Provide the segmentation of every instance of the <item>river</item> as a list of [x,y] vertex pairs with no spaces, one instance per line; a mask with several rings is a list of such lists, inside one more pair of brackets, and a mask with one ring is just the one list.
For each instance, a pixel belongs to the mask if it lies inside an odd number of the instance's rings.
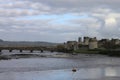
[[[82,54],[78,55],[74,55],[79,57],[64,57],[56,58],[51,57],[45,58],[47,57],[33,58],[23,58],[17,59],[5,60],[1,60],[0,63],[0,80],[120,80],[120,58],[104,56],[100,55],[87,55]],[[45,52],[40,54],[51,54],[52,55],[57,53],[51,53]],[[72,72],[73,67],[74,69],[75,67],[77,71],[76,72]],[[15,54],[14,51],[13,53]],[[33,54],[35,54],[34,52]],[[37,53],[39,54],[41,53]],[[59,54],[58,52],[57,54]],[[64,54],[63,52],[62,54]]]

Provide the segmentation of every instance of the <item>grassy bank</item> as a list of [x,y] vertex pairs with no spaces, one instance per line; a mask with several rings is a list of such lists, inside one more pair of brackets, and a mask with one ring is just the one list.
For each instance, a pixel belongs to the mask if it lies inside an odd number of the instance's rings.
[[100,52],[97,50],[76,50],[73,52],[77,53],[88,54],[98,54]]
[[72,52],[75,52],[73,53],[82,54],[98,54],[111,56],[116,57],[120,57],[120,50],[77,50]]
[[120,49],[119,51],[113,50],[103,50],[105,51],[100,51],[99,54],[101,54],[111,56],[116,57],[120,57]]

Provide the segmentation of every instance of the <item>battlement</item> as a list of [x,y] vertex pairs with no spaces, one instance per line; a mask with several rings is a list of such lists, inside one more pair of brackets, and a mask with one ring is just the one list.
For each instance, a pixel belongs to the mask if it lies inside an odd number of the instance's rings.
[[120,40],[118,39],[114,39],[108,40],[110,39],[105,39],[97,40],[97,38],[96,37],[90,38],[92,37],[83,37],[83,41],[81,36],[80,38],[79,36],[78,41],[67,41],[66,46],[67,44],[67,48],[69,48],[73,47],[74,49],[78,49],[84,47],[84,49],[86,45],[86,49],[94,49],[103,47],[103,48],[107,45],[112,45],[110,44],[115,45],[120,45]]

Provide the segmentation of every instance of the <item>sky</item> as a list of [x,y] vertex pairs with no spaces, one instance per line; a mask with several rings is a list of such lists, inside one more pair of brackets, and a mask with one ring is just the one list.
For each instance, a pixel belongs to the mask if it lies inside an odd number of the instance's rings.
[[98,39],[105,38],[120,38],[120,0],[0,0],[0,39],[6,40],[9,41],[38,41],[57,42],[64,42],[70,40],[77,40],[78,37],[88,36],[91,37],[97,37]]

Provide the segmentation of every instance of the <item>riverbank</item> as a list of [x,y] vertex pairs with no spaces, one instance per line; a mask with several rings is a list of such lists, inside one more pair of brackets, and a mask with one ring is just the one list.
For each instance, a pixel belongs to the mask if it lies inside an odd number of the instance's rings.
[[74,53],[76,54],[70,53],[47,53],[49,54],[44,53],[40,54],[42,53],[18,53],[20,54],[15,54],[3,55],[5,54],[1,55],[0,56],[0,60],[6,60],[15,59],[28,58],[77,58],[75,59],[79,58],[77,59],[81,58],[85,58],[90,57],[88,58],[92,57],[91,58],[96,56],[96,57],[100,56],[98,57],[102,57],[106,55],[94,54],[86,54],[80,53],[82,54],[78,54]]
[[99,56],[97,55],[101,56],[105,56],[116,57],[120,57],[120,51],[102,50],[103,51],[97,50],[76,50],[78,51],[74,51],[73,53],[62,53],[56,52],[50,53],[46,52],[42,53],[35,52],[37,53],[30,53],[26,52],[20,53],[16,52],[5,54],[7,53],[2,53],[0,56],[0,60],[6,60],[13,59],[28,58],[39,58],[43,57],[48,58],[81,58],[82,55],[82,57],[86,57]]
[[19,54],[5,55],[0,55],[0,60],[7,60],[14,59],[27,58],[44,58],[42,57],[47,58],[72,58],[74,57],[70,54],[69,54],[63,53],[65,54],[60,54],[48,55],[34,54]]
[[95,49],[93,50],[78,50],[72,52],[74,53],[79,54],[83,53],[81,54],[96,54],[105,55],[113,57],[120,57],[120,50],[103,50]]
[[65,53],[60,53],[54,52],[56,53],[49,53],[45,52],[43,53],[11,53],[5,54],[7,53],[2,53],[0,56],[0,60],[5,60],[14,59],[27,58],[43,58],[41,57],[48,58],[67,58],[71,57],[71,54]]

